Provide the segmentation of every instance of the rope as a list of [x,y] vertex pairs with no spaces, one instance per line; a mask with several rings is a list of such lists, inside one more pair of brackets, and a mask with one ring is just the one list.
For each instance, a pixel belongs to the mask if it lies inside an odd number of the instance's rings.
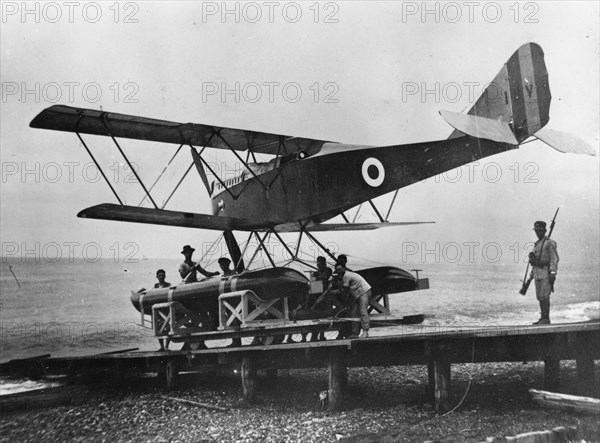
[[[411,427],[410,429],[414,428],[418,426],[422,426],[423,424],[443,418],[457,410],[463,403],[469,393],[472,382],[472,368],[469,374],[469,379],[467,387],[461,399],[457,405],[449,411],[441,415],[437,415],[427,420],[419,422]],[[472,346],[472,353],[471,364],[474,364],[475,341],[473,337]]]
[[[462,405],[468,394],[472,383],[472,367],[471,367],[468,384],[462,397],[458,404],[452,409],[449,411],[441,415],[440,418],[448,415],[452,413]],[[475,342],[475,340],[473,337],[472,344],[472,351],[471,366],[474,362]]]

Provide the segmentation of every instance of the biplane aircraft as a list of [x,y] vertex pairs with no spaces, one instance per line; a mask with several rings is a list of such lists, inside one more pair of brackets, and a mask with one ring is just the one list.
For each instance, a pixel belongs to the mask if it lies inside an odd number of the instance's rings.
[[[169,143],[190,149],[191,159],[212,201],[212,215],[166,209],[166,203],[159,206],[137,174],[137,178],[152,207],[125,205],[106,179],[119,203],[104,203],[82,210],[77,217],[204,229],[222,231],[235,267],[240,276],[182,285],[178,288],[180,297],[171,289],[152,290],[131,296],[136,307],[143,315],[153,312],[154,307],[172,322],[178,308],[185,310],[179,323],[172,323],[171,333],[187,322],[202,323],[190,320],[199,307],[190,302],[185,309],[185,294],[207,294],[213,315],[218,315],[222,331],[246,321],[250,305],[256,314],[269,312],[276,317],[285,319],[288,312],[282,301],[274,302],[292,286],[291,293],[298,294],[297,283],[307,279],[301,274],[273,265],[275,274],[253,276],[244,263],[243,257],[232,231],[246,231],[263,247],[267,237],[289,232],[299,232],[296,251],[287,250],[294,259],[303,235],[318,243],[325,253],[336,259],[314,236],[314,232],[366,230],[417,223],[388,221],[391,205],[385,217],[374,203],[373,199],[471,162],[517,148],[530,139],[539,139],[558,151],[595,155],[594,149],[574,136],[547,129],[551,96],[543,51],[536,43],[527,43],[514,52],[466,115],[442,110],[441,117],[455,129],[447,139],[405,145],[383,146],[350,145],[324,140],[191,123],[180,123],[101,111],[56,105],[44,110],[31,121],[30,127],[75,133],[94,161],[101,168],[81,136],[85,134],[110,137],[131,168],[132,165],[116,139],[120,138]],[[366,271],[374,285],[380,287],[379,297],[392,293],[416,289],[419,281],[410,274],[395,267]],[[204,155],[207,149],[228,150],[245,166],[238,176],[225,181],[214,171]],[[346,215],[347,211],[364,203],[370,204],[379,220],[373,223],[356,223]],[[279,282],[291,281],[274,291],[268,289],[272,277]],[[233,293],[241,303],[235,307],[227,300]],[[272,156],[268,162],[257,162],[257,154]],[[182,304],[179,308],[168,305],[175,300]],[[344,223],[330,222],[340,215]],[[208,172],[216,178],[210,184]],[[221,312],[216,314],[218,298]]]

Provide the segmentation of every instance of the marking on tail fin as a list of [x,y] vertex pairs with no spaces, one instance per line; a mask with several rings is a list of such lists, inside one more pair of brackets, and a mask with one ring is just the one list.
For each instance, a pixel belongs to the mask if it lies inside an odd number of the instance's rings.
[[527,44],[520,47],[518,51],[519,64],[521,76],[521,83],[524,90],[523,99],[525,114],[525,133],[529,136],[541,128],[540,119],[540,111],[537,97],[532,97],[537,85],[531,44]]

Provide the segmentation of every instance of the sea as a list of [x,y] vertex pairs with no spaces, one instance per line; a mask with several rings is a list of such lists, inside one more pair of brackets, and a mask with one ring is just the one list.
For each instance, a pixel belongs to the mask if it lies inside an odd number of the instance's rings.
[[[156,269],[162,268],[167,271],[167,281],[178,283],[178,260],[146,259],[129,262],[105,260],[92,262],[81,260],[62,260],[58,261],[3,259],[0,269],[0,362],[49,354],[54,357],[84,355],[134,348],[142,350],[158,350],[158,343],[151,330],[140,325],[140,314],[132,305],[129,297],[131,291],[154,286]],[[521,265],[489,265],[434,263],[420,265],[420,278],[429,278],[429,289],[389,296],[391,311],[398,316],[426,314],[422,328],[467,328],[518,325],[527,326],[540,317],[533,284],[524,297],[518,293],[525,270]],[[562,264],[551,301],[551,318],[553,323],[574,323],[600,319],[600,293],[598,264],[574,265]],[[53,385],[43,382],[0,377],[0,395]],[[372,336],[399,333],[398,327],[372,329]],[[397,263],[398,267],[409,270],[413,266]]]

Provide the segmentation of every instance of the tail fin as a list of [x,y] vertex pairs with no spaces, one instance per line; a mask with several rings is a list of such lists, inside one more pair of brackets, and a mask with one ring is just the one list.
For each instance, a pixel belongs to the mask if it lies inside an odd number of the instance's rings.
[[[488,86],[467,115],[475,117],[471,119],[465,116],[461,118],[451,118],[447,110],[442,113],[443,118],[456,129],[449,138],[461,137],[464,133],[481,138],[493,138],[489,135],[496,135],[495,140],[515,144],[514,139],[519,144],[545,126],[549,119],[549,112],[551,97],[546,66],[544,60],[544,54],[540,46],[534,43],[526,43],[519,48],[508,60],[494,79]],[[498,133],[506,134],[508,127],[515,137],[508,137],[498,138]],[[476,117],[492,120],[486,127],[480,129],[482,121]]]

